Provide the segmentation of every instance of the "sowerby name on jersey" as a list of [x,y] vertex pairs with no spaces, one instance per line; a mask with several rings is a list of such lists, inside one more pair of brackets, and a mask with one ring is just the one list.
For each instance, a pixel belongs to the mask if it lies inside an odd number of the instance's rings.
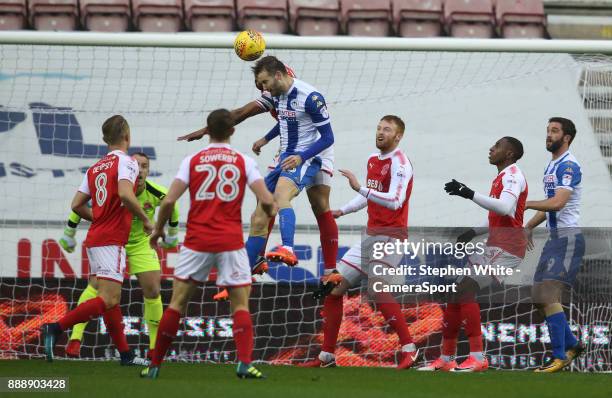
[[[212,150],[212,153],[207,153],[200,156],[200,163],[224,162],[227,163],[237,163],[238,157],[234,152],[228,153],[224,149],[223,151],[219,151]],[[198,170],[196,167],[196,171],[201,171],[203,170]]]

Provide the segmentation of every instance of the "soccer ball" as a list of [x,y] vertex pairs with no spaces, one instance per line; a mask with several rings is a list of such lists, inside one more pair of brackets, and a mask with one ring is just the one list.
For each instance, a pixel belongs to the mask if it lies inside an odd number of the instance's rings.
[[265,40],[260,32],[253,30],[247,30],[239,33],[236,37],[234,43],[234,48],[236,53],[242,60],[249,61],[253,61],[259,58],[263,53],[265,49]]

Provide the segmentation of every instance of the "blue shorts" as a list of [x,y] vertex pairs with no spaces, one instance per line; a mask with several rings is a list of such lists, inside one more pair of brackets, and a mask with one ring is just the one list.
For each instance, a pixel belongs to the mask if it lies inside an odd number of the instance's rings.
[[534,277],[534,282],[541,282],[547,280],[554,280],[559,281],[571,286],[574,282],[577,274],[580,268],[585,251],[585,242],[584,235],[577,229],[571,229],[553,231],[544,246]]
[[274,168],[269,172],[265,178],[265,182],[267,187],[270,192],[274,192],[279,178],[282,177],[288,178],[293,181],[299,191],[314,184],[314,180],[321,168],[322,163],[320,158],[317,156],[309,159],[296,168],[285,171],[281,167],[282,161],[293,154],[287,153],[282,153],[279,158],[278,162]]

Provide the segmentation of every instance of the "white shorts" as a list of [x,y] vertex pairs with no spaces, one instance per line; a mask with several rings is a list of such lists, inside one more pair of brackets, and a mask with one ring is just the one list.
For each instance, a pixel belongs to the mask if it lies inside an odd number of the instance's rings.
[[174,278],[183,281],[191,280],[200,283],[206,282],[212,267],[216,266],[218,272],[216,282],[219,287],[238,287],[251,285],[252,278],[247,254],[244,248],[233,251],[215,253],[194,251],[182,245],[179,255],[178,263],[174,270]]
[[[486,246],[483,255],[475,254],[469,257],[468,262],[472,265],[478,265],[489,264],[495,266],[501,266],[514,269],[520,265],[523,259],[519,257],[509,253],[498,247],[490,246]],[[490,286],[494,281],[502,285],[510,276],[490,275],[478,275],[472,271],[472,275],[468,277],[476,282],[477,282],[480,288],[482,289]],[[465,276],[460,279],[461,281]]]
[[124,277],[124,273],[126,266],[126,252],[123,246],[112,245],[110,246],[105,246],[86,248],[88,258],[90,266],[90,274],[95,276],[99,279],[111,280],[119,283],[123,283]]
[[[386,236],[368,236],[364,242],[360,241],[349,249],[344,255],[337,265],[337,271],[349,282],[351,286],[356,286],[362,279],[368,277],[368,273],[371,267],[377,264],[381,264],[385,267],[397,267],[403,259],[403,254],[385,254],[382,259],[376,259],[372,257],[372,245],[377,242],[392,242],[396,239]],[[399,281],[397,276],[381,276],[376,278],[382,279],[391,284],[398,283],[402,283],[403,279]],[[362,250],[362,242],[366,249]]]

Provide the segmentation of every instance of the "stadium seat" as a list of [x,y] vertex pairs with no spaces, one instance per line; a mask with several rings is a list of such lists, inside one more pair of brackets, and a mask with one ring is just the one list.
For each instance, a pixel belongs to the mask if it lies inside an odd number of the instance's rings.
[[252,29],[267,33],[285,33],[288,29],[288,13],[286,0],[236,0],[238,18],[238,24],[241,29]]
[[546,19],[542,0],[497,0],[496,7],[496,17],[499,30],[501,36],[507,38],[542,38],[546,36],[546,29],[545,31]]
[[448,34],[455,37],[489,38],[494,37],[494,22],[493,5],[491,0],[445,0],[444,12],[446,27]]
[[0,0],[0,30],[14,30],[25,29],[27,22],[27,13],[26,0]]
[[442,32],[442,20],[443,22],[442,11],[443,7],[442,0],[431,0],[427,1],[415,0],[393,0],[392,6],[393,12],[393,21],[395,30],[400,37],[431,37],[440,36]]
[[341,5],[343,26],[347,35],[358,36],[388,36],[390,32],[391,10],[390,0],[342,0]]
[[234,28],[235,9],[233,0],[185,0],[184,6],[185,8],[185,20],[187,29],[197,32],[209,32],[232,31]]
[[75,30],[77,26],[78,16],[78,4],[77,0],[28,0],[30,24],[35,30],[45,30],[66,31]]
[[291,27],[294,33],[303,36],[332,36],[339,34],[340,10],[339,0],[289,0],[289,14]]
[[80,0],[81,22],[83,27],[87,30],[91,31],[114,32],[122,32],[128,30],[131,12],[129,0]]
[[183,17],[183,9],[182,0],[132,0],[132,13],[134,26],[139,30],[145,32],[177,32],[181,30]]

